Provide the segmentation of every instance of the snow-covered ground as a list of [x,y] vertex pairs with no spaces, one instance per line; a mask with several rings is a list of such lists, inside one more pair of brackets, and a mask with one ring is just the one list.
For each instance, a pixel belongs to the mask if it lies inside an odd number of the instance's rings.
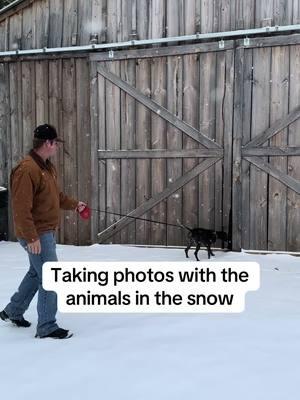
[[[300,350],[300,258],[286,255],[251,255],[244,253],[228,253],[216,252],[215,261],[257,261],[261,267],[261,289],[246,294],[246,311],[239,314],[58,314],[59,325],[74,331],[74,337],[68,340],[34,339],[36,316],[35,299],[25,317],[34,323],[29,329],[16,328],[10,323],[0,323],[0,397],[4,400],[85,400],[92,399],[115,400],[267,400],[299,400]],[[58,256],[61,261],[186,261],[183,249],[158,249],[140,248],[112,245],[95,245],[88,247],[79,247],[58,245]],[[4,307],[27,269],[26,254],[18,244],[10,242],[0,242],[0,309]],[[206,253],[200,252],[200,258],[206,261]]]

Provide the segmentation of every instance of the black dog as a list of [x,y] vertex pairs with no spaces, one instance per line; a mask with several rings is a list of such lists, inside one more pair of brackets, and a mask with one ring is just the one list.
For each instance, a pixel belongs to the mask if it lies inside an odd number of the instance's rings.
[[202,228],[194,228],[192,229],[186,226],[179,224],[181,226],[189,231],[188,236],[188,242],[187,246],[185,250],[186,257],[189,258],[188,253],[189,250],[193,244],[197,247],[194,253],[196,260],[199,261],[198,254],[201,244],[205,246],[207,250],[208,255],[208,259],[214,255],[211,249],[212,244],[214,244],[218,238],[224,241],[228,241],[228,236],[226,232],[222,231],[216,231],[208,229]]

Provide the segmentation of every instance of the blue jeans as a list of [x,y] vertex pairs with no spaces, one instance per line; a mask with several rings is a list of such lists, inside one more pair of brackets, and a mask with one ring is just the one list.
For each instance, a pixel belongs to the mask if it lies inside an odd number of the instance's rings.
[[56,292],[50,291],[46,291],[42,286],[42,268],[44,263],[48,261],[57,261],[55,234],[53,231],[49,231],[40,235],[41,249],[41,254],[33,254],[28,252],[26,240],[18,239],[23,248],[27,251],[28,255],[30,264],[29,270],[24,277],[16,293],[11,297],[10,302],[6,307],[5,310],[10,319],[20,320],[25,312],[28,308],[35,294],[38,290],[37,310],[38,314],[37,335],[41,336],[45,336],[54,331],[59,327],[56,323],[57,303],[57,296]]

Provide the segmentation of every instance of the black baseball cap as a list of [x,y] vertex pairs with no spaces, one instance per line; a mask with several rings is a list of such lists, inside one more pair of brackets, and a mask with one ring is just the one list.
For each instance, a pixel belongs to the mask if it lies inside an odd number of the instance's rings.
[[40,125],[34,129],[34,138],[42,140],[49,140],[53,141],[54,140],[59,142],[63,142],[65,141],[59,138],[58,138],[56,129],[52,126],[48,124],[42,124],[44,125]]

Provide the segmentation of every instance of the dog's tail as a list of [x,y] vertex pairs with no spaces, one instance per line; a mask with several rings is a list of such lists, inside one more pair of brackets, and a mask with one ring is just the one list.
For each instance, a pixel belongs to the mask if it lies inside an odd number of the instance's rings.
[[177,218],[177,224],[184,229],[188,230],[190,233],[192,230],[192,229],[180,223],[180,222]]

